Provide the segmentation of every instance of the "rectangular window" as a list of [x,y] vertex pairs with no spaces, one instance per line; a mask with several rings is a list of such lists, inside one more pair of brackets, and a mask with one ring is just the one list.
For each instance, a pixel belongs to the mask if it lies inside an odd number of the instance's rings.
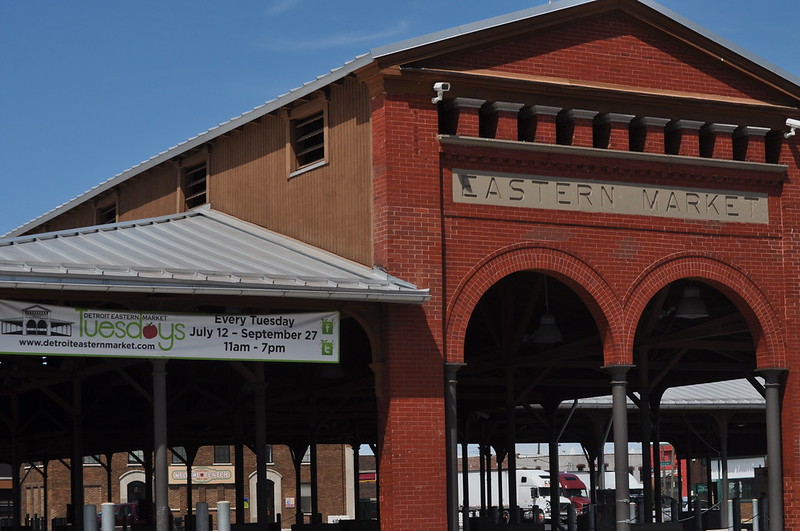
[[204,163],[185,169],[183,177],[183,189],[185,205],[187,210],[197,207],[207,202],[207,165]]
[[312,509],[311,496],[311,487],[310,483],[301,483],[300,498],[300,505],[301,511],[305,514],[310,514]]
[[98,465],[102,464],[99,455],[93,455],[89,456],[84,456],[83,459],[83,464],[86,465]]
[[308,447],[301,460],[301,464],[310,464],[311,462],[311,449],[312,448]]
[[172,464],[181,464],[185,465],[187,461],[187,455],[186,451],[184,447],[171,447],[172,457]]
[[112,204],[98,208],[97,211],[96,220],[98,225],[109,224],[117,222],[117,207],[116,202]]
[[214,464],[230,464],[231,462],[230,446],[226,445],[215,445],[214,448]]
[[129,451],[127,461],[129,465],[144,465],[144,451],[140,450]]
[[325,119],[324,112],[321,111],[305,117],[297,119],[293,119],[291,123],[292,131],[292,145],[296,161],[296,165],[295,169],[301,169],[306,166],[325,159]]
[[269,445],[266,445],[266,462],[272,464],[270,463],[274,463],[273,456],[273,447],[271,444],[267,444]]

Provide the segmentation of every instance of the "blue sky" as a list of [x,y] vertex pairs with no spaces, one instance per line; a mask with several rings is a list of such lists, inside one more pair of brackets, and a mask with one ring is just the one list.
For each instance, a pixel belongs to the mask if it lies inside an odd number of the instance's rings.
[[[0,0],[0,183],[0,234],[3,234],[150,157],[321,75],[374,47],[533,6],[547,4],[546,0],[449,1],[411,0],[236,0],[228,2],[201,0],[143,0],[119,2],[104,0]],[[794,75],[800,75],[800,11],[795,0],[662,0],[660,4]]]

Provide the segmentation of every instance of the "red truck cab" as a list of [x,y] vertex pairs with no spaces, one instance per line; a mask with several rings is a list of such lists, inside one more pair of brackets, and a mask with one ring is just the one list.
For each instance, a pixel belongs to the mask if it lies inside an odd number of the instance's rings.
[[575,507],[578,515],[582,515],[591,502],[586,485],[583,482],[577,475],[571,473],[559,472],[559,482],[562,491],[562,495],[570,500]]

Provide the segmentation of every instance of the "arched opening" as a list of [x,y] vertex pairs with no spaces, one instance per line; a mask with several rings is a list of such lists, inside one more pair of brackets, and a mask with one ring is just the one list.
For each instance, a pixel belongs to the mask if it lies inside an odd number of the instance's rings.
[[[534,271],[521,271],[502,278],[481,297],[470,318],[464,344],[464,367],[458,371],[457,398],[461,460],[459,503],[463,517],[496,519],[507,508],[508,519],[513,522],[545,518],[558,519],[571,503],[550,483],[558,480],[546,471],[560,471],[558,449],[560,443],[574,443],[593,452],[597,430],[585,428],[585,422],[576,422],[575,410],[564,406],[580,398],[607,394],[608,377],[603,371],[603,343],[592,312],[568,279]],[[535,452],[544,457],[542,462],[527,461],[525,455]]]
[[[657,508],[658,499],[677,499],[686,510],[693,496],[699,498],[703,506],[719,509],[713,518],[727,522],[727,500],[731,499],[727,472],[711,481],[712,462],[724,468],[733,456],[762,456],[767,452],[763,404],[750,412],[736,412],[736,400],[723,398],[721,389],[707,385],[726,381],[744,391],[755,389],[763,390],[763,381],[757,378],[756,344],[747,320],[737,305],[714,285],[694,279],[679,279],[663,287],[647,304],[637,327],[634,345],[634,365],[629,374],[629,392],[638,409],[638,424],[631,432],[631,440],[640,440],[642,445],[642,476],[641,521],[662,521],[665,513]],[[707,391],[697,387],[702,402],[679,404],[677,408],[661,402],[666,390],[683,388],[705,383]],[[666,445],[675,448],[682,466],[681,473],[690,476],[677,483],[664,469],[663,449]]]

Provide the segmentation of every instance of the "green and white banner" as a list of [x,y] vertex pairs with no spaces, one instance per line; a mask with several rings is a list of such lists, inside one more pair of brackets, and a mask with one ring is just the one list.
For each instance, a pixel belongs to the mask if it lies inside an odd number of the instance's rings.
[[157,312],[137,312],[53,306],[0,300],[0,353],[17,354],[165,358],[246,360],[339,363],[339,347],[340,317],[338,312],[257,315],[253,314],[173,314]]

